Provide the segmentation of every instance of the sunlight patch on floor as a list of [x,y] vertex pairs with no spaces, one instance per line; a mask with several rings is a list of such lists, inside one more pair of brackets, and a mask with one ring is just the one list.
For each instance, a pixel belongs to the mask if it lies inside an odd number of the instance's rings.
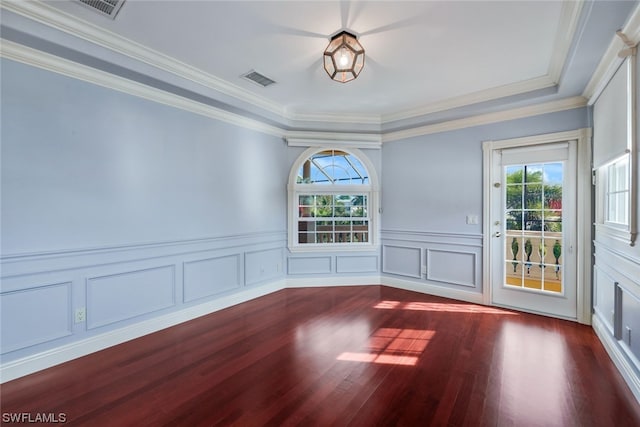
[[425,311],[443,312],[466,313],[494,314],[511,315],[518,315],[517,313],[495,308],[470,304],[442,303],[414,302],[406,302],[385,300],[380,302],[374,306],[374,308],[381,309],[399,309]]
[[344,352],[337,357],[337,360],[357,362],[411,366],[416,366],[419,357],[425,350],[429,342],[435,334],[435,331],[427,330],[388,328],[380,328],[370,336],[366,352]]

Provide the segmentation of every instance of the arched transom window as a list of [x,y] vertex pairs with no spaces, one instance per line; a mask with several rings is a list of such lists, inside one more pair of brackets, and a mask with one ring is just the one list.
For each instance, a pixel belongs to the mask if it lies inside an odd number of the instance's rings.
[[371,166],[364,166],[368,162],[358,150],[326,149],[308,149],[296,162],[290,176],[289,189],[290,220],[289,235],[290,249],[295,250],[308,250],[331,247],[338,249],[371,247],[374,240],[374,208],[377,197],[372,182],[376,178],[370,176]]

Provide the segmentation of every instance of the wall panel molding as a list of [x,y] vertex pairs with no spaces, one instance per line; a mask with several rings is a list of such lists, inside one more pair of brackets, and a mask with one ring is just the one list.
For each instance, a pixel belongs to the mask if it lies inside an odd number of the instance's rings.
[[294,257],[290,256],[287,259],[287,273],[290,275],[300,275],[323,274],[328,274],[332,273],[333,265],[333,260],[332,256],[326,255],[321,256],[298,256]]
[[354,256],[350,255],[338,255],[336,258],[336,273],[340,274],[345,273],[378,273],[378,263],[379,257],[376,255],[367,256],[363,255]]
[[71,314],[71,306],[72,282],[65,282],[32,287],[25,289],[0,293],[0,311],[3,325],[28,325],[19,333],[13,330],[4,332],[1,337],[1,347],[0,352],[4,354],[13,351],[52,341],[72,335],[73,331],[73,326]]
[[477,288],[480,268],[477,253],[465,251],[447,250],[428,248],[426,251],[426,261],[427,269],[426,280],[463,286]]
[[172,307],[176,304],[176,269],[174,264],[139,270],[125,271],[118,273],[86,278],[86,289],[87,329],[91,330]]
[[382,250],[382,273],[422,279],[422,249],[419,247],[383,243]]
[[242,284],[241,278],[242,266],[242,258],[241,254],[228,255],[195,260],[183,263],[183,302],[190,302],[239,288]]
[[244,259],[244,264],[245,286],[255,285],[267,281],[273,280],[283,274],[284,252],[283,246],[282,247],[270,248],[245,252]]

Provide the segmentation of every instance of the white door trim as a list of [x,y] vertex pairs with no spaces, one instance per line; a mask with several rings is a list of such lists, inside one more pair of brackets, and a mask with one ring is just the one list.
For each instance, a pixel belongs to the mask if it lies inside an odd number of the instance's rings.
[[561,142],[571,140],[577,140],[577,213],[576,220],[577,240],[576,244],[577,268],[576,274],[577,286],[577,321],[584,324],[590,324],[592,308],[591,296],[592,282],[592,229],[593,215],[591,203],[592,192],[591,167],[591,128],[578,129],[578,130],[503,140],[483,142],[483,303],[491,306],[492,298],[492,276],[490,243],[491,231],[491,217],[492,195],[491,186],[494,181],[492,163],[492,155],[494,150],[508,148]]

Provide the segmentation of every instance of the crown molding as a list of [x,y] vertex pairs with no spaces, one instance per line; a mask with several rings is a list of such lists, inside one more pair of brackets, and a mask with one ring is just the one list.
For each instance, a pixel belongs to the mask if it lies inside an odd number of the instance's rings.
[[48,5],[41,1],[27,1],[5,0],[0,4],[0,8],[7,10],[66,33],[165,71],[177,76],[215,90],[229,96],[251,104],[285,118],[285,110],[281,105],[259,96],[239,86],[234,85],[226,81],[134,41],[102,28],[95,26],[88,22]]
[[342,123],[348,123],[350,124],[355,123],[360,124],[381,125],[381,116],[378,114],[351,114],[329,113],[305,113],[287,112],[286,118],[295,121]]
[[562,7],[561,16],[554,43],[553,55],[549,67],[547,75],[550,80],[558,84],[571,46],[577,30],[584,4],[584,0],[576,1],[564,1]]
[[1,3],[0,7],[30,19],[154,67],[252,105],[291,121],[381,125],[401,120],[410,119],[434,113],[551,87],[557,84],[578,23],[584,0],[563,2],[559,27],[568,31],[558,31],[554,44],[554,51],[547,75],[512,84],[491,88],[473,93],[436,102],[427,106],[384,115],[364,115],[324,113],[298,113],[288,110],[283,106],[187,64],[133,41],[50,6],[41,1],[28,1],[6,0]]
[[582,107],[587,105],[587,100],[580,96],[498,112],[483,114],[384,134],[376,133],[360,133],[321,131],[290,131],[211,106],[80,64],[0,38],[0,57],[12,60],[111,89],[242,127],[272,135],[285,138],[290,146],[316,146],[340,144],[346,146],[378,149],[382,143],[419,136],[511,120]]
[[382,116],[382,124],[408,119],[470,105],[494,100],[555,86],[559,83],[560,77],[576,31],[584,4],[584,0],[563,1],[561,15],[554,42],[553,55],[546,75],[515,83],[492,88],[457,97],[447,99],[433,103],[427,106]]
[[[620,37],[614,34],[609,45],[587,85],[584,90],[582,96],[588,99],[588,105],[592,105],[596,101],[600,94],[615,72],[624,60],[618,56],[619,52],[627,47]],[[624,27],[620,30],[635,44],[640,43],[640,4],[635,8]]]
[[587,105],[587,99],[581,96],[576,96],[555,101],[490,113],[477,115],[455,120],[398,131],[386,133],[382,135],[382,141],[383,143],[431,134],[456,130],[466,128],[512,120],[583,107]]
[[334,147],[338,146],[342,147],[361,148],[379,149],[382,144],[382,138],[380,134],[346,133],[322,132],[303,132],[298,131],[294,132],[286,132],[284,137],[288,145],[294,147],[320,147],[329,146]]
[[382,124],[385,124],[397,121],[404,120],[439,112],[470,105],[502,98],[554,86],[557,83],[553,81],[547,76],[540,77],[512,84],[492,88],[457,97],[455,97],[433,103],[427,106],[395,113],[382,115]]
[[217,108],[155,88],[77,63],[0,38],[0,57],[5,58],[60,74],[69,77],[101,86],[162,104],[167,105],[228,123],[280,137],[285,133],[283,129],[252,119]]

